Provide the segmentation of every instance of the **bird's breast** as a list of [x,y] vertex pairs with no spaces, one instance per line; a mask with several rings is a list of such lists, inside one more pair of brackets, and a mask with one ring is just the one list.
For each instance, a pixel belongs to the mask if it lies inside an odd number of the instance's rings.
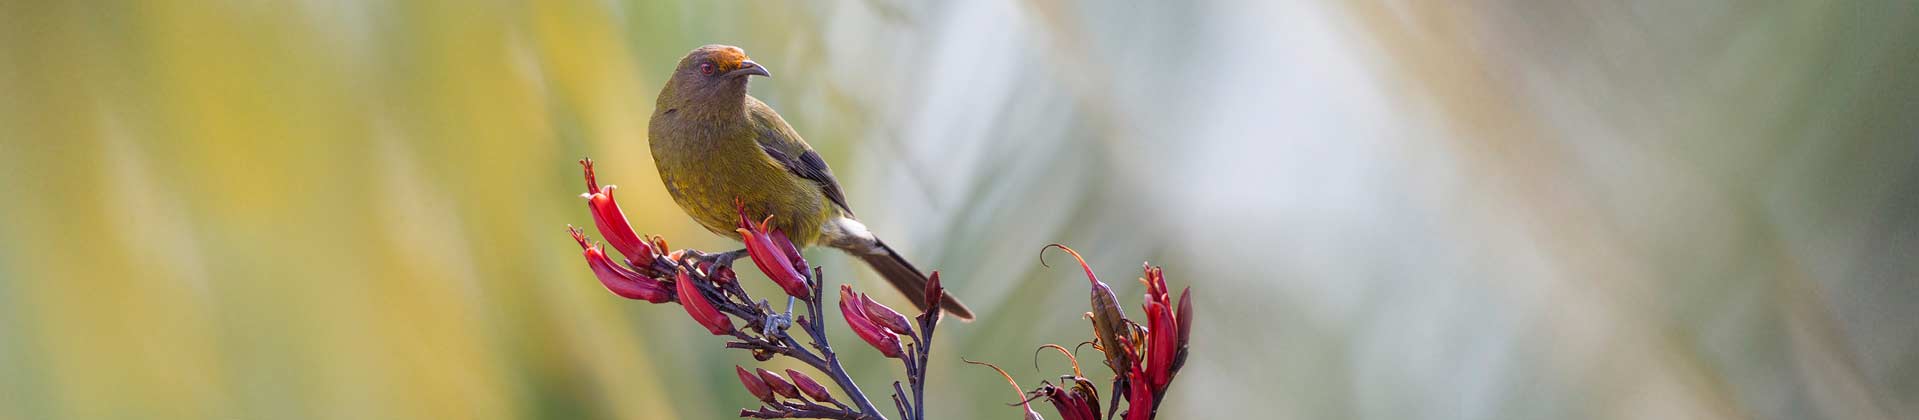
[[828,210],[823,194],[814,184],[792,174],[761,151],[752,130],[732,130],[707,124],[679,124],[669,121],[663,126],[656,116],[650,142],[656,164],[666,188],[677,204],[706,229],[723,236],[738,239],[736,202],[744,204],[750,217],[756,221],[770,215],[774,226],[784,232],[797,243],[808,245],[817,241]]

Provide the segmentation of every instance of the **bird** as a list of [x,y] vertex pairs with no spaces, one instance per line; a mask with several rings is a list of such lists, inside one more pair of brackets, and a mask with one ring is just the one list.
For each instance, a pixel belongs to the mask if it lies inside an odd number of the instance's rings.
[[[800,247],[826,246],[844,251],[867,264],[923,311],[927,276],[857,219],[831,169],[820,155],[773,108],[747,93],[750,77],[771,77],[770,70],[750,59],[740,47],[714,44],[698,47],[681,58],[659,95],[648,126],[649,146],[662,181],[676,204],[703,227],[718,235],[738,240],[739,206],[754,217],[771,216],[771,224]],[[948,293],[940,305],[944,311],[963,320],[972,320],[973,312]],[[715,255],[723,265],[744,254],[745,249]]]

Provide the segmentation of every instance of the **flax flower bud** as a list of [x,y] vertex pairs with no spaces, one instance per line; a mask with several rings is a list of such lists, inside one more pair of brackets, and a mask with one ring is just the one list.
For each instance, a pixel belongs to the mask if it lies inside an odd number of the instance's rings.
[[770,403],[774,403],[773,393],[766,382],[758,376],[753,373],[747,371],[742,367],[736,365],[736,373],[740,381],[749,392],[757,398],[764,402]]
[[756,369],[757,376],[764,380],[772,391],[781,396],[791,399],[799,399],[800,395],[797,389],[790,383],[776,373],[763,369]]
[[906,317],[892,309],[874,301],[866,293],[859,293],[858,297],[863,310],[871,321],[897,334],[912,334],[909,323]]
[[827,389],[813,379],[801,372],[791,369],[784,370],[792,380],[793,384],[803,393],[814,400],[824,402],[830,402],[835,400]]

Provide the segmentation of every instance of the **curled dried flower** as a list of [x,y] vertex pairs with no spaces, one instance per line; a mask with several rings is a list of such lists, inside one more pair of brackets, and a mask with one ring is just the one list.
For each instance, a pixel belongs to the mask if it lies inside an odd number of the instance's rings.
[[1024,420],[1041,420],[1042,418],[1037,412],[1032,409],[1030,404],[1031,398],[1027,398],[1023,390],[1013,378],[1009,374],[999,367],[990,363],[961,359],[966,363],[985,366],[994,370],[1000,374],[1012,387],[1020,401],[1017,404],[1024,409]]
[[1057,344],[1046,344],[1035,350],[1035,367],[1038,368],[1037,354],[1041,350],[1049,348],[1054,349],[1066,357],[1070,361],[1074,377],[1084,376],[1083,375],[1076,357],[1071,351]]

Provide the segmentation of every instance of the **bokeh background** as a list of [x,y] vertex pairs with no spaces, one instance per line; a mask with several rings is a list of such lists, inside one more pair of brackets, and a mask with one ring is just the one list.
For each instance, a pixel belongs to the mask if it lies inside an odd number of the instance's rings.
[[[681,54],[706,42],[740,45],[778,77],[754,81],[753,93],[776,106],[834,165],[865,221],[922,266],[943,270],[955,291],[985,313],[981,321],[942,328],[931,392],[941,418],[1016,418],[1011,391],[991,371],[958,363],[960,356],[1005,364],[1030,387],[1067,369],[1058,357],[1033,358],[1036,345],[1085,341],[1085,282],[1060,254],[1039,265],[1040,246],[1057,241],[1077,246],[1137,312],[1139,262],[1164,264],[1174,287],[1193,286],[1199,308],[1193,356],[1161,418],[1532,419],[1919,419],[1919,13],[1912,1],[1572,2],[902,0],[774,1],[60,1],[0,0],[0,419],[260,419],[725,418],[750,400],[727,369],[751,360],[700,332],[680,309],[617,299],[595,283],[563,226],[587,223],[575,159],[594,156],[641,229],[686,247],[733,247],[697,228],[666,199],[647,152],[645,128],[657,89]],[[894,368],[863,348],[847,347],[849,366],[877,397]],[[878,279],[843,256],[814,253],[832,280],[872,286]]]

